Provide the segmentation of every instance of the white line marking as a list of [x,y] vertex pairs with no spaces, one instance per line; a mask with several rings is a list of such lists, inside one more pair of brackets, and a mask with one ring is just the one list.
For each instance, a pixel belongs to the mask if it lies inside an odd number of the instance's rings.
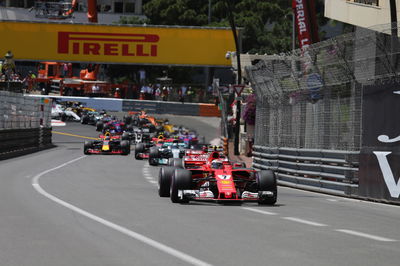
[[336,199],[326,199],[327,201],[334,202],[338,202],[338,200]]
[[314,226],[322,227],[324,226],[328,226],[325,224],[323,224],[311,221],[298,218],[294,217],[281,217],[284,219],[300,223],[309,225]]
[[86,217],[104,225],[117,231],[121,233],[129,236],[152,247],[184,261],[193,265],[206,266],[212,265],[207,263],[182,252],[163,244],[145,236],[113,223],[79,208],[60,199],[48,193],[40,186],[39,181],[40,177],[48,173],[73,163],[88,156],[82,156],[80,157],[62,164],[56,167],[49,169],[38,174],[32,178],[32,185],[36,190],[39,193],[51,200],[69,209]]
[[148,181],[153,184],[158,184],[158,182],[154,180],[150,180],[152,181]]
[[[400,205],[395,205],[384,203],[375,202],[358,199],[345,197],[332,195],[323,195],[325,197],[330,197],[338,199],[340,199],[340,201],[346,201],[359,203],[363,203],[372,205],[376,205],[380,207],[387,207],[396,208],[400,208]],[[295,191],[304,193],[309,194],[317,195],[321,195],[323,194],[319,192],[309,191],[296,188],[280,186],[279,188],[282,189],[294,190]]]
[[374,235],[364,233],[356,231],[344,229],[336,229],[335,231],[344,233],[352,235],[366,238],[379,241],[388,242],[397,242],[397,240],[393,239],[391,239]]
[[266,211],[261,210],[253,208],[242,207],[242,209],[248,210],[254,212],[263,214],[268,215],[277,215],[277,213]]

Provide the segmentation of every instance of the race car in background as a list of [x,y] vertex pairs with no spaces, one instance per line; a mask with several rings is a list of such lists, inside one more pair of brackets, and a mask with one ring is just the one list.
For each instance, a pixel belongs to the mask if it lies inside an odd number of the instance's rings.
[[51,112],[51,117],[54,119],[58,119],[62,121],[80,121],[81,118],[70,108],[65,108],[65,106],[56,102],[53,102]]
[[84,111],[81,117],[81,123],[84,124],[95,125],[98,123],[96,122],[102,121],[105,115],[105,112],[90,111],[86,111],[85,113]]
[[233,163],[226,158],[222,156],[220,152],[214,151],[209,153],[206,161],[196,166],[187,168],[171,167],[172,166],[160,168],[158,183],[158,192],[160,197],[169,197],[173,203],[186,203],[192,200],[223,202],[237,202],[252,201],[261,204],[272,205],[276,203],[277,199],[277,182],[274,172],[267,170],[257,171],[253,169],[244,168],[242,165]]
[[96,130],[104,133],[108,131],[113,135],[117,134],[118,135],[122,135],[123,133],[126,129],[126,125],[124,122],[114,119],[113,120],[103,123],[105,122],[100,122],[96,124]]
[[126,155],[130,154],[130,146],[129,141],[121,139],[121,136],[112,136],[108,131],[103,135],[99,135],[99,140],[89,141],[85,141],[84,146],[84,154],[88,155],[93,154],[117,154]]
[[175,140],[171,142],[166,142],[164,143],[160,146],[156,146],[150,147],[149,154],[149,164],[154,166],[159,165],[161,164],[166,165],[169,163],[169,159],[172,158],[178,159],[183,157],[185,154],[185,152],[188,147],[188,145],[182,141],[176,140]]
[[128,140],[132,143],[130,144],[146,143],[150,142],[152,138],[154,135],[154,133],[150,133],[150,130],[147,128],[140,128],[135,126],[129,125],[128,125],[125,132],[122,133],[122,138]]

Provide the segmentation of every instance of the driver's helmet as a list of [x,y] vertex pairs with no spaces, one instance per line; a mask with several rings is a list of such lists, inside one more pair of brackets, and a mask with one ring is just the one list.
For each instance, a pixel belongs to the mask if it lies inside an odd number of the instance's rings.
[[111,136],[110,132],[107,131],[105,134],[105,140],[110,140]]
[[179,143],[177,142],[173,142],[171,146],[174,148],[178,148],[179,147]]
[[223,162],[219,160],[213,160],[211,163],[211,168],[214,169],[223,169]]

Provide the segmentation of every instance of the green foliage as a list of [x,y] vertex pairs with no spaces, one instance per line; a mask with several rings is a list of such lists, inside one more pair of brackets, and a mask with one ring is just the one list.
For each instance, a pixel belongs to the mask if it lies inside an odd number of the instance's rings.
[[125,16],[121,17],[118,23],[119,24],[127,24],[136,25],[149,24],[150,22],[150,20],[146,18],[142,18],[134,16]]
[[[242,50],[244,52],[264,54],[264,53],[271,54],[285,52],[291,50],[292,46],[292,13],[291,0],[143,0],[143,10],[148,19],[146,21],[136,18],[121,18],[121,23],[126,24],[136,24],[169,25],[194,26],[230,27],[228,20],[228,2],[232,6],[235,22],[237,26],[241,30]],[[324,0],[315,0],[318,26],[328,23],[328,19],[324,17]],[[211,5],[211,23],[208,23],[209,2]],[[325,32],[320,30],[320,38],[324,40]]]
[[150,19],[148,24],[159,25],[205,26],[220,27],[229,27],[229,23],[227,17],[227,1],[230,1],[233,7],[234,17],[236,25],[241,29],[242,47],[243,52],[260,53],[266,53],[271,54],[289,50],[291,46],[291,1],[287,0],[259,1],[261,0],[211,0],[211,24],[208,23],[208,8],[209,0],[147,0],[143,6],[144,14]]

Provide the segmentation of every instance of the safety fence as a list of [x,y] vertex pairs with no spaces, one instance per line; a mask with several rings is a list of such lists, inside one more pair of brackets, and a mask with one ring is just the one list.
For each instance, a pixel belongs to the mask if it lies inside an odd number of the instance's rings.
[[358,195],[358,168],[359,164],[358,160],[359,156],[359,152],[353,152],[329,150],[305,149],[283,148],[269,148],[261,146],[253,146],[253,153],[254,158],[253,163],[254,167],[261,169],[274,170],[279,180],[280,184],[284,184],[288,186],[297,187],[311,186],[314,190],[342,195]]
[[2,140],[0,144],[0,160],[5,159],[41,150],[52,146],[52,137],[51,128],[33,128],[29,129],[12,129],[0,130],[0,137]]
[[20,85],[11,83],[7,85],[3,82],[4,88],[10,88],[11,91],[4,90],[0,91],[0,136],[1,140],[0,145],[0,159],[4,159],[35,151],[51,146],[51,101],[43,99],[23,96],[23,94],[15,92],[15,87]]
[[[296,50],[287,54],[267,56],[252,66],[246,68],[246,74],[256,92],[257,100],[254,158],[254,167],[275,170],[280,182],[309,189],[396,203],[400,202],[400,195],[392,185],[397,183],[396,179],[391,182],[382,174],[393,169],[382,169],[393,164],[400,157],[394,144],[398,139],[389,139],[400,135],[400,128],[393,114],[397,113],[399,104],[397,100],[400,68],[400,45],[397,35],[389,35],[397,30],[397,25],[381,25],[371,29],[358,29],[354,32],[312,45],[307,50]],[[381,162],[387,157],[377,158],[376,151],[386,151],[390,154],[388,165]],[[378,181],[368,176],[366,169],[373,169]],[[348,155],[353,159],[347,160]]]

